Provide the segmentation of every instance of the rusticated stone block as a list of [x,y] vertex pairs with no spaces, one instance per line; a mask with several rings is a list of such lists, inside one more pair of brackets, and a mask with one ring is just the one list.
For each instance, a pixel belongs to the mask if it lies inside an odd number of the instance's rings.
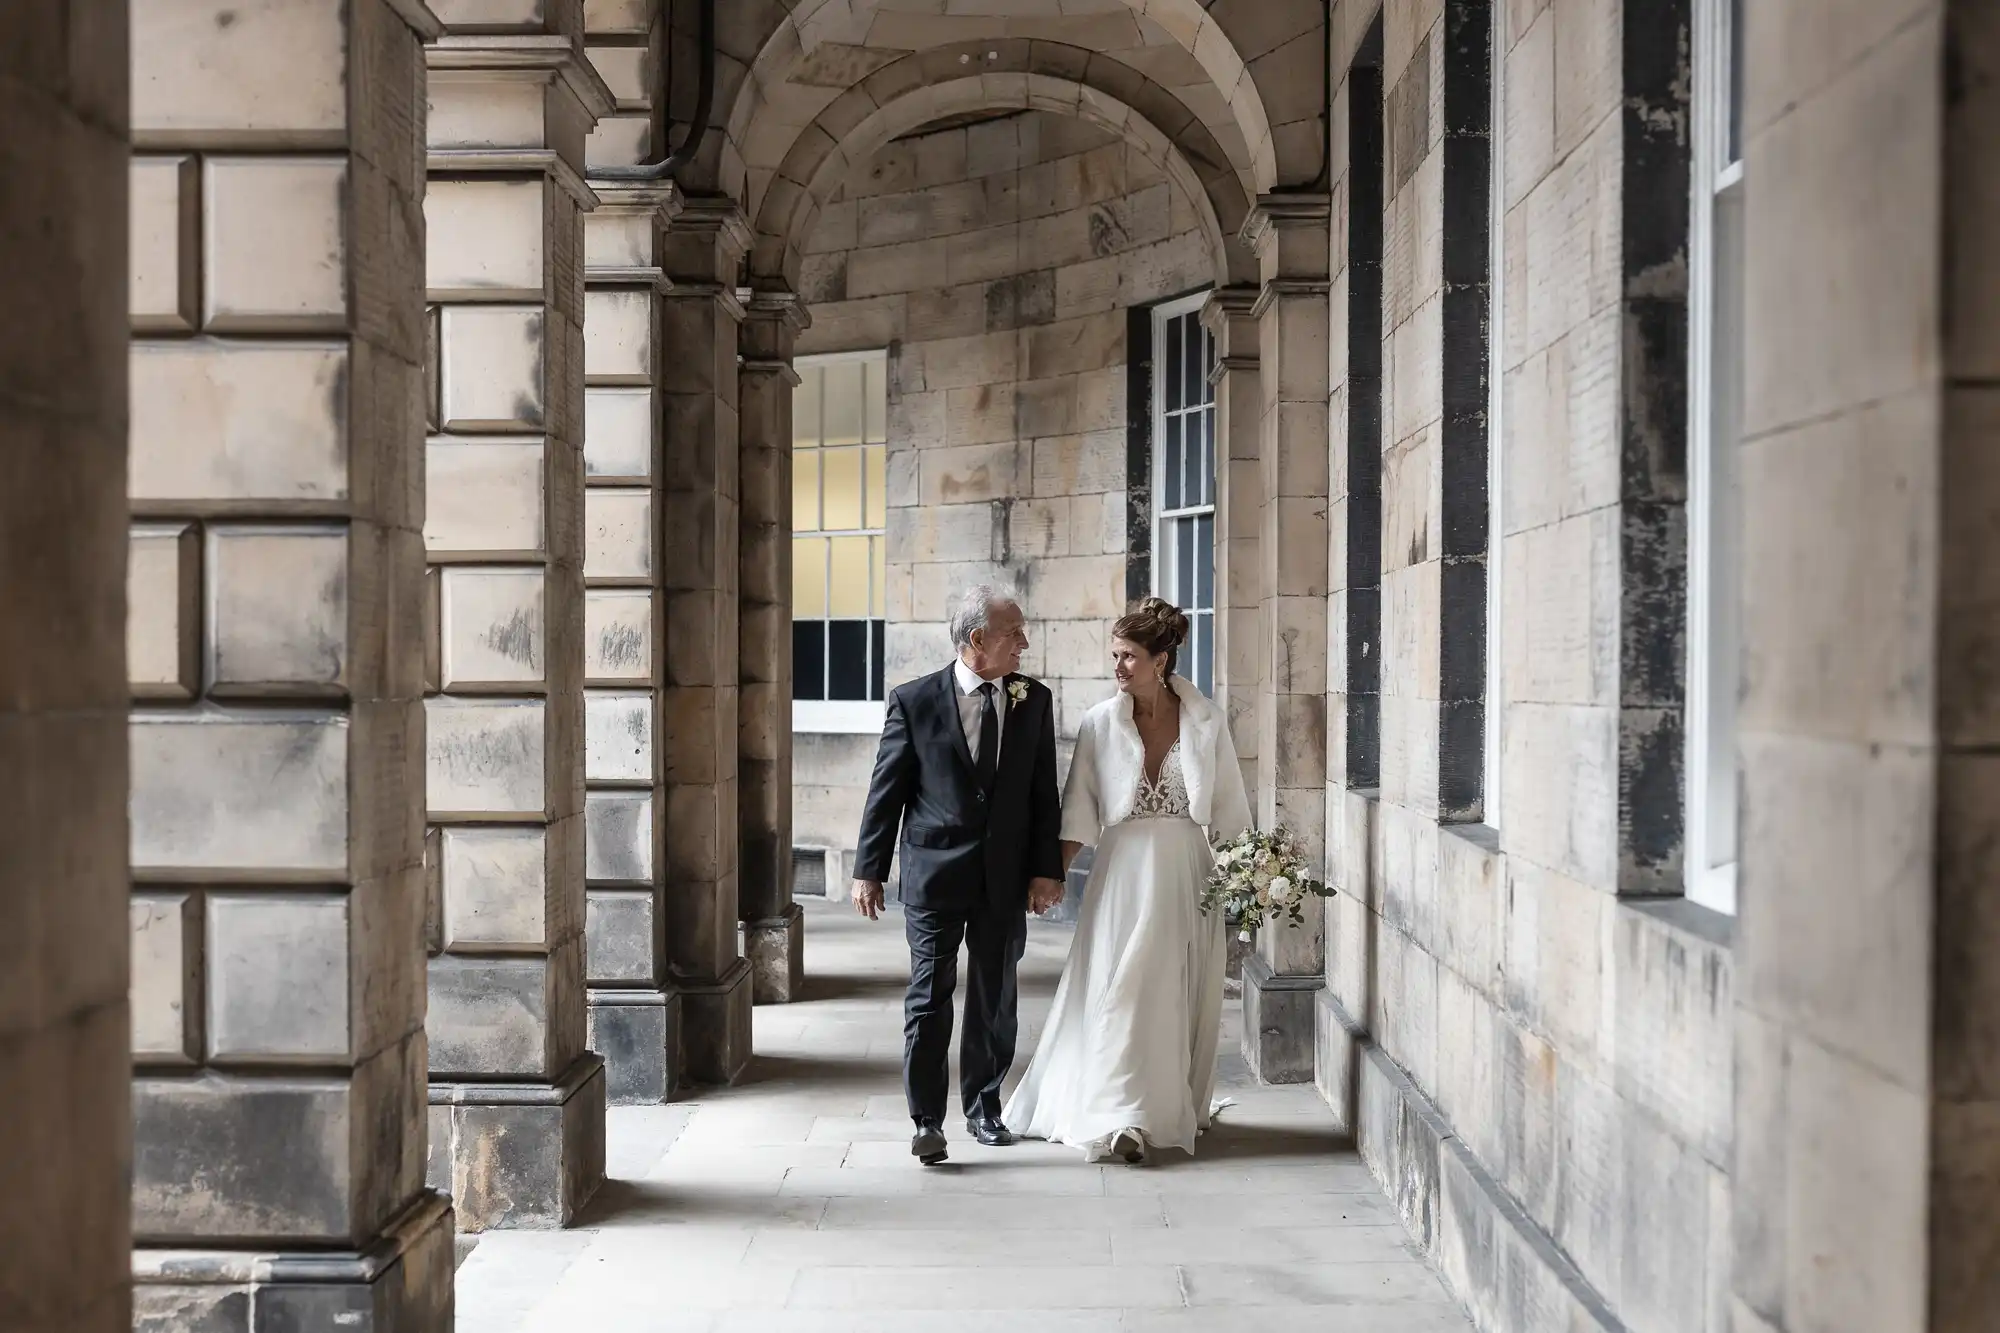
[[586,952],[588,980],[594,985],[654,984],[661,974],[658,919],[654,889],[590,889],[586,909]]
[[263,501],[288,505],[344,500],[348,495],[349,352],[345,345],[304,343],[257,344],[196,340],[133,344],[131,352],[131,497],[136,501]]
[[585,574],[593,580],[648,580],[653,572],[653,496],[650,490],[593,488],[585,493]]
[[804,979],[804,922],[802,909],[794,902],[777,918],[744,922],[744,950],[751,969],[753,1001],[760,1004],[789,1003],[800,998]]
[[538,555],[546,551],[544,442],[489,439],[431,439],[426,450],[426,481],[425,544],[430,553],[476,552],[489,557],[509,554]]
[[349,604],[350,591],[349,536],[345,527],[285,527],[212,524],[207,531],[208,683],[214,695],[344,691],[350,685]]
[[208,1056],[211,1064],[334,1063],[346,1060],[351,1050],[348,899],[343,895],[210,893],[206,899],[206,980]]
[[203,310],[205,327],[216,332],[340,331],[348,312],[347,209],[351,193],[347,158],[211,156],[203,163]]
[[447,431],[541,430],[548,419],[546,371],[548,353],[545,310],[535,306],[446,305],[440,315],[441,423]]
[[424,1083],[420,1041],[412,1038],[358,1066],[350,1078],[201,1076],[196,1078],[136,1078],[133,1088],[133,1233],[140,1243],[186,1243],[197,1236],[220,1242],[355,1244],[375,1234],[418,1190],[414,1159],[401,1150],[419,1131]]
[[599,1055],[584,1053],[551,1085],[507,1084],[433,1085],[430,1182],[451,1191],[461,1231],[475,1232],[497,1227],[530,1229],[567,1227],[604,1179],[605,1067]]
[[135,713],[131,741],[132,785],[131,830],[133,866],[140,873],[260,878],[344,874],[348,864],[348,718],[335,714],[206,711],[197,713]]
[[[131,94],[132,123],[158,136],[209,142],[255,139],[336,143],[346,127],[348,107],[345,12],[306,0],[162,0],[133,7],[131,49],[155,54],[135,65]],[[271,59],[274,50],[286,53],[282,62]]]
[[595,690],[585,696],[585,776],[589,782],[650,783],[654,776],[653,747],[654,715],[652,694]]
[[448,954],[430,959],[428,1030],[430,1067],[433,1077],[536,1077],[551,1074],[552,1025],[551,962],[547,957],[499,958],[459,957]]
[[740,959],[717,981],[681,985],[683,1024],[683,1068],[688,1081],[716,1085],[732,1084],[746,1069],[750,1060],[753,994],[751,971],[748,961]]
[[586,847],[586,879],[594,883],[648,883],[653,877],[654,800],[651,792],[611,791],[589,791],[585,800]]
[[1324,987],[1322,976],[1282,976],[1274,974],[1260,955],[1246,957],[1243,972],[1242,1049],[1252,1072],[1261,1082],[1277,1084],[1307,1082],[1313,1080],[1316,1039],[1314,994]]
[[130,309],[135,332],[185,332],[197,327],[199,312],[197,237],[199,228],[198,166],[193,155],[134,156],[130,179],[131,234]]
[[544,704],[540,700],[435,698],[426,701],[429,806],[434,816],[537,815],[546,810]]
[[202,1052],[200,978],[201,933],[197,901],[188,893],[135,893],[130,904],[132,1053],[137,1062],[187,1065],[198,1061]]
[[442,947],[475,951],[544,950],[550,942],[547,900],[552,890],[548,869],[548,832],[542,828],[446,827],[439,838]]
[[681,1060],[681,997],[672,991],[600,989],[591,991],[589,1011],[589,1046],[605,1060],[608,1102],[613,1105],[647,1105],[669,1101],[675,1096]]
[[539,683],[545,679],[546,627],[544,612],[547,576],[541,567],[520,568],[444,568],[439,578],[440,681],[443,688],[517,687]]
[[126,642],[127,671],[135,696],[142,698],[188,699],[200,689],[200,533],[193,524],[142,524],[132,526],[128,555]]
[[499,295],[534,300],[546,287],[543,235],[546,190],[558,188],[554,184],[526,178],[484,179],[432,179],[424,194],[427,251],[425,281],[432,300],[466,298],[490,300]]
[[648,589],[591,589],[585,593],[585,680],[591,683],[644,683],[651,679],[653,671],[653,593]]
[[652,475],[653,441],[653,402],[650,388],[596,387],[586,390],[584,405],[585,416],[584,447],[585,476],[593,481],[641,481]]

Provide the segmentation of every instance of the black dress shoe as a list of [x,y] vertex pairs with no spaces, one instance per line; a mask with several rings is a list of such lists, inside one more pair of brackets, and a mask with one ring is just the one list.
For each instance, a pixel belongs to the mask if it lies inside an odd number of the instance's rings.
[[987,1146],[1009,1146],[1017,1141],[1016,1135],[1008,1129],[999,1117],[995,1116],[968,1117],[967,1127],[970,1134],[980,1143]]
[[940,1128],[935,1122],[919,1121],[911,1147],[912,1154],[925,1166],[937,1165],[948,1159],[947,1142]]

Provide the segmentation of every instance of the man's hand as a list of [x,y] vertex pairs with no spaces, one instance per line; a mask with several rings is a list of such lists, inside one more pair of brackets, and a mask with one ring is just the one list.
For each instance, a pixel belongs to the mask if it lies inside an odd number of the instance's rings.
[[851,887],[851,898],[857,912],[871,920],[877,920],[884,906],[884,890],[881,882],[855,879]]
[[1036,877],[1030,880],[1029,889],[1029,908],[1037,915],[1041,915],[1061,902],[1065,893],[1063,881],[1057,879]]

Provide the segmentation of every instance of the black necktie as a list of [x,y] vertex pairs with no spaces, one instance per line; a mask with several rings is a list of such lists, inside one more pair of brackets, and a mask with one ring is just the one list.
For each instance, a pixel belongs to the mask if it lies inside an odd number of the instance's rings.
[[983,697],[979,734],[979,742],[975,763],[977,777],[982,788],[990,790],[997,768],[997,753],[999,738],[999,721],[995,701],[995,686],[991,681],[980,684],[979,691]]

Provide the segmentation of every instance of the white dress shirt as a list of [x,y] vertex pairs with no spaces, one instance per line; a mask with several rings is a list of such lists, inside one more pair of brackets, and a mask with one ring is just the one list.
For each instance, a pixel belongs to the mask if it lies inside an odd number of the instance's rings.
[[[979,688],[986,683],[959,658],[954,665],[954,676],[958,691],[958,707],[965,736],[975,764],[979,761],[979,738],[984,701]],[[1000,727],[996,736],[995,765],[997,769],[1009,701],[1004,678],[992,682],[995,708]]]

